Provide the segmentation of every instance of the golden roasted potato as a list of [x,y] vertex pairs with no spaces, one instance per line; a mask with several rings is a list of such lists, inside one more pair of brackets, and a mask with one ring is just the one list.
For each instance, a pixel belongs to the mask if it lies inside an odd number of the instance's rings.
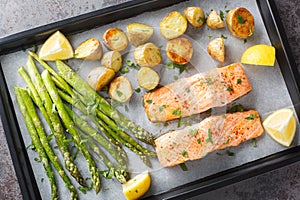
[[185,32],[187,28],[187,21],[185,17],[179,12],[175,11],[173,11],[163,18],[161,22],[160,23],[160,31],[161,35],[167,39],[173,39],[178,37],[184,33],[186,33]]
[[106,52],[103,56],[101,62],[102,65],[108,68],[110,68],[114,70],[114,72],[118,72],[122,66],[122,55],[117,51],[108,51],[110,52]]
[[126,27],[127,31],[127,35],[128,39],[134,46],[138,46],[143,44],[148,41],[153,34],[153,32],[154,32],[152,27],[145,24],[134,22],[135,23],[128,24]]
[[216,38],[210,42],[207,47],[207,50],[210,56],[215,59],[221,62],[224,62],[225,58],[225,50],[224,39],[222,38]]
[[204,24],[205,20],[205,15],[203,9],[199,7],[188,7],[184,10],[184,14],[186,18],[191,25],[196,28],[199,28]]
[[115,73],[112,69],[101,66],[102,67],[97,67],[93,68],[91,72],[89,73],[87,77],[87,81],[90,86],[97,91],[101,90],[101,89],[109,83],[114,77]]
[[159,75],[152,69],[147,67],[142,67],[138,72],[137,79],[138,83],[141,87],[145,89],[150,90],[154,89],[158,84],[160,79]]
[[161,53],[159,48],[155,45],[152,43],[146,43],[146,44],[139,46],[134,50],[134,59],[136,63],[142,67],[153,67],[161,63],[162,59]]
[[167,43],[166,48],[166,53],[169,59],[174,62],[181,65],[188,63],[192,57],[193,53],[193,48],[192,44],[188,39],[184,38],[176,38],[171,40],[170,39]]
[[104,33],[102,39],[104,44],[108,49],[116,51],[121,51],[125,49],[127,47],[128,43],[127,37],[125,33],[120,29],[116,28],[110,28]]
[[219,15],[215,10],[212,10],[210,14],[209,14],[207,18],[206,23],[210,28],[215,29],[219,28],[223,28],[225,27],[225,23],[224,22]]
[[110,84],[109,91],[109,95],[111,98],[120,102],[125,102],[129,100],[133,93],[132,87],[130,82],[128,78],[124,76],[120,76],[116,78],[112,80],[112,81]]
[[79,45],[75,50],[75,55],[74,53],[75,58],[76,58],[95,61],[100,59],[102,55],[102,47],[99,41],[95,38],[90,38]]
[[254,18],[252,14],[245,8],[239,7],[236,8],[229,11],[226,17],[226,21],[229,31],[236,37],[245,39],[251,36],[254,32],[255,25],[254,22]]

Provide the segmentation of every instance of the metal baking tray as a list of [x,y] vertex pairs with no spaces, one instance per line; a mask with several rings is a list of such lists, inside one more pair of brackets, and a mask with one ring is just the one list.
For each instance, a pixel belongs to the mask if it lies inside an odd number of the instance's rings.
[[[130,18],[146,12],[160,10],[166,7],[184,3],[183,1],[177,0],[170,1],[152,0],[135,0],[82,15],[22,32],[0,39],[0,64],[3,65],[3,56],[22,50],[28,49],[34,45],[42,43],[50,35],[57,30],[62,31],[65,35],[70,37],[106,25],[122,20]],[[224,169],[219,169],[216,173],[212,173],[195,180],[167,189],[145,196],[144,199],[184,199],[198,195],[251,177],[292,163],[300,160],[299,131],[298,129],[293,146],[289,148],[283,148],[279,151],[244,163],[240,165]],[[24,199],[42,199],[41,192],[34,174],[34,170],[30,161],[22,136],[22,129],[15,110],[14,101],[10,94],[8,81],[2,66],[0,67],[0,84],[1,92],[0,109],[1,117],[11,155],[22,193]],[[254,1],[260,14],[270,42],[276,49],[276,55],[277,65],[288,94],[293,108],[298,118],[300,117],[300,76],[290,50],[288,46],[286,37],[275,5],[274,0],[268,0],[262,1],[258,0]],[[207,158],[205,164],[210,163]]]

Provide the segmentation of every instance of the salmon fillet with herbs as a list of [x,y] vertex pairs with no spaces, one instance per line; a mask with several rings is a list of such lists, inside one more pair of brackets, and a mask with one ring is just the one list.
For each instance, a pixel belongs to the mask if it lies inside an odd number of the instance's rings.
[[223,106],[248,93],[252,88],[250,83],[240,63],[235,63],[225,67],[213,69],[206,72],[196,74],[190,77],[181,79],[173,83],[164,86],[155,90],[155,91],[147,93],[143,96],[144,107],[149,120],[153,122],[166,121],[188,116],[206,111],[207,110],[214,107],[219,107]]
[[156,151],[160,164],[164,167],[169,167],[174,166],[189,160],[200,159],[210,152],[232,146],[236,146],[245,141],[262,135],[264,131],[258,112],[254,110],[243,112],[238,112],[231,114],[230,113],[218,116],[212,116],[205,119],[199,123],[185,128],[181,130],[171,131],[161,136],[155,140]]

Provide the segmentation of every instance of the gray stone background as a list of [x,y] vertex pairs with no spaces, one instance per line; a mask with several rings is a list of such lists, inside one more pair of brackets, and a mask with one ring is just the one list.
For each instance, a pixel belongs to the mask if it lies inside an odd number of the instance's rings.
[[[129,0],[91,0],[87,1],[79,0],[46,0],[42,1],[38,0],[0,0],[0,38],[4,37],[8,35],[67,18],[82,14],[105,7],[128,1]],[[269,172],[265,174],[248,179],[204,194],[192,199],[204,199],[253,200],[265,199],[280,200],[295,200],[300,199],[300,161],[291,165]],[[300,42],[300,0],[285,0],[287,1],[274,0],[277,6],[294,57],[299,70],[300,66],[300,50],[299,46]],[[0,199],[22,199],[22,197],[12,163],[5,136],[1,122],[0,124]]]

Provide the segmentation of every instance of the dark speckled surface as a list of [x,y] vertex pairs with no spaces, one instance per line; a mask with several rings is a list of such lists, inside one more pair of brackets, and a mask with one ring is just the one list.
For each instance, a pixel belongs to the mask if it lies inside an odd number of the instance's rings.
[[[27,1],[21,0],[0,0],[0,37],[2,37],[21,31],[49,23],[81,14],[112,5],[124,2],[129,0],[102,0],[104,1],[94,0],[85,1],[79,0],[46,0],[42,1],[36,0]],[[198,199],[208,200],[213,199],[222,199],[237,200],[241,199],[254,200],[266,199],[283,200],[295,200],[300,199],[300,162],[299,162],[262,175],[239,182],[193,198],[193,200]],[[300,50],[299,46],[300,42],[300,0],[276,0],[275,2],[278,8],[281,19],[283,23],[288,40],[298,68],[300,70]],[[1,122],[0,124],[0,199],[22,199],[18,183],[15,174]]]

